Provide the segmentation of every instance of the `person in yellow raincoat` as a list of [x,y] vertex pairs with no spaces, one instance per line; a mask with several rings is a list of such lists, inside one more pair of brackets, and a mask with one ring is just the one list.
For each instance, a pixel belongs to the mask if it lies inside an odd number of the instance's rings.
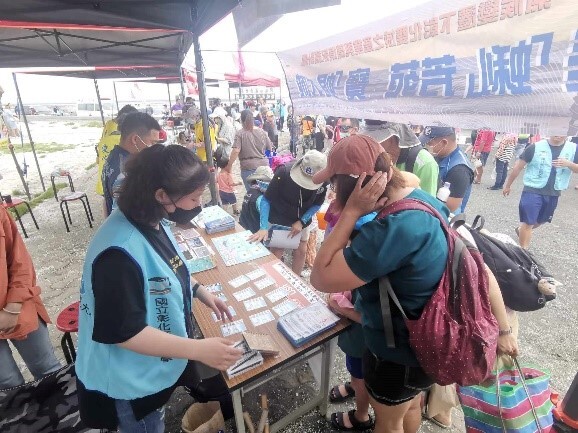
[[126,105],[119,110],[116,118],[107,121],[104,125],[101,138],[96,147],[98,168],[96,188],[97,194],[104,195],[103,187],[101,177],[102,179],[102,172],[104,164],[111,150],[120,143],[119,119],[129,113],[139,111],[131,105]]

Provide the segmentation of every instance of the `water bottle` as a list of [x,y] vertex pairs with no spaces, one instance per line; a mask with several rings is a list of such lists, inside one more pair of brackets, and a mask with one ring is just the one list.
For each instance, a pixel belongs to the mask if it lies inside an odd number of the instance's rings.
[[450,195],[450,186],[451,184],[449,182],[445,182],[443,186],[438,190],[437,195],[437,199],[445,203],[449,197]]

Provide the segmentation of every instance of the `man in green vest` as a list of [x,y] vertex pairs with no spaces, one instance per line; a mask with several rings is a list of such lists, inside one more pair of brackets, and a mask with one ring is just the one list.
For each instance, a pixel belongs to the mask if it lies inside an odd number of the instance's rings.
[[551,222],[562,191],[568,189],[572,172],[578,173],[578,155],[576,143],[569,141],[566,136],[551,136],[548,138],[528,146],[517,161],[515,166],[507,180],[503,190],[504,196],[510,196],[511,186],[522,171],[526,168],[524,176],[524,187],[519,205],[520,226],[516,229],[521,247],[528,250],[533,230],[545,223]]

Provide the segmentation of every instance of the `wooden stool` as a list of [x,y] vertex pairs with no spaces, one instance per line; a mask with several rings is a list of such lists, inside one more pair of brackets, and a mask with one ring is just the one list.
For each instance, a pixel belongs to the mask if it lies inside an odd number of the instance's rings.
[[61,346],[67,363],[70,364],[76,360],[76,351],[70,333],[73,332],[78,332],[79,301],[77,301],[67,307],[59,313],[56,322],[56,327],[64,334],[61,340]]
[[39,227],[33,213],[31,208],[28,202],[24,200],[16,198],[11,198],[9,203],[5,201],[5,196],[1,196],[1,200],[2,206],[6,209],[13,209],[14,213],[16,214],[16,218],[19,223],[25,238],[29,238],[23,224],[20,214],[19,214],[17,206],[23,203],[27,208],[36,227],[39,231]]
[[[74,185],[69,171],[60,169],[51,173],[51,181],[55,199],[60,201],[60,208],[66,228],[67,232],[70,232],[69,224],[72,225],[72,222],[69,210],[68,203],[79,200],[83,205],[86,216],[90,227],[93,228],[92,223],[94,220],[89,201],[86,193],[79,191],[75,191]],[[66,177],[71,191],[71,194],[59,198],[58,195],[55,184],[55,177]],[[66,214],[65,216],[64,208],[66,208]]]

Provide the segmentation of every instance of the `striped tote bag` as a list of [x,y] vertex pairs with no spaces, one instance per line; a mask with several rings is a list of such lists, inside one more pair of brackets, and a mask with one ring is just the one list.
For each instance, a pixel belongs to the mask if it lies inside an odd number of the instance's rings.
[[549,373],[541,369],[529,366],[521,367],[515,358],[514,366],[510,368],[499,368],[496,373],[481,385],[462,387],[457,387],[460,401],[463,409],[467,433],[548,433],[552,431],[553,419],[552,411],[553,405],[550,400]]

